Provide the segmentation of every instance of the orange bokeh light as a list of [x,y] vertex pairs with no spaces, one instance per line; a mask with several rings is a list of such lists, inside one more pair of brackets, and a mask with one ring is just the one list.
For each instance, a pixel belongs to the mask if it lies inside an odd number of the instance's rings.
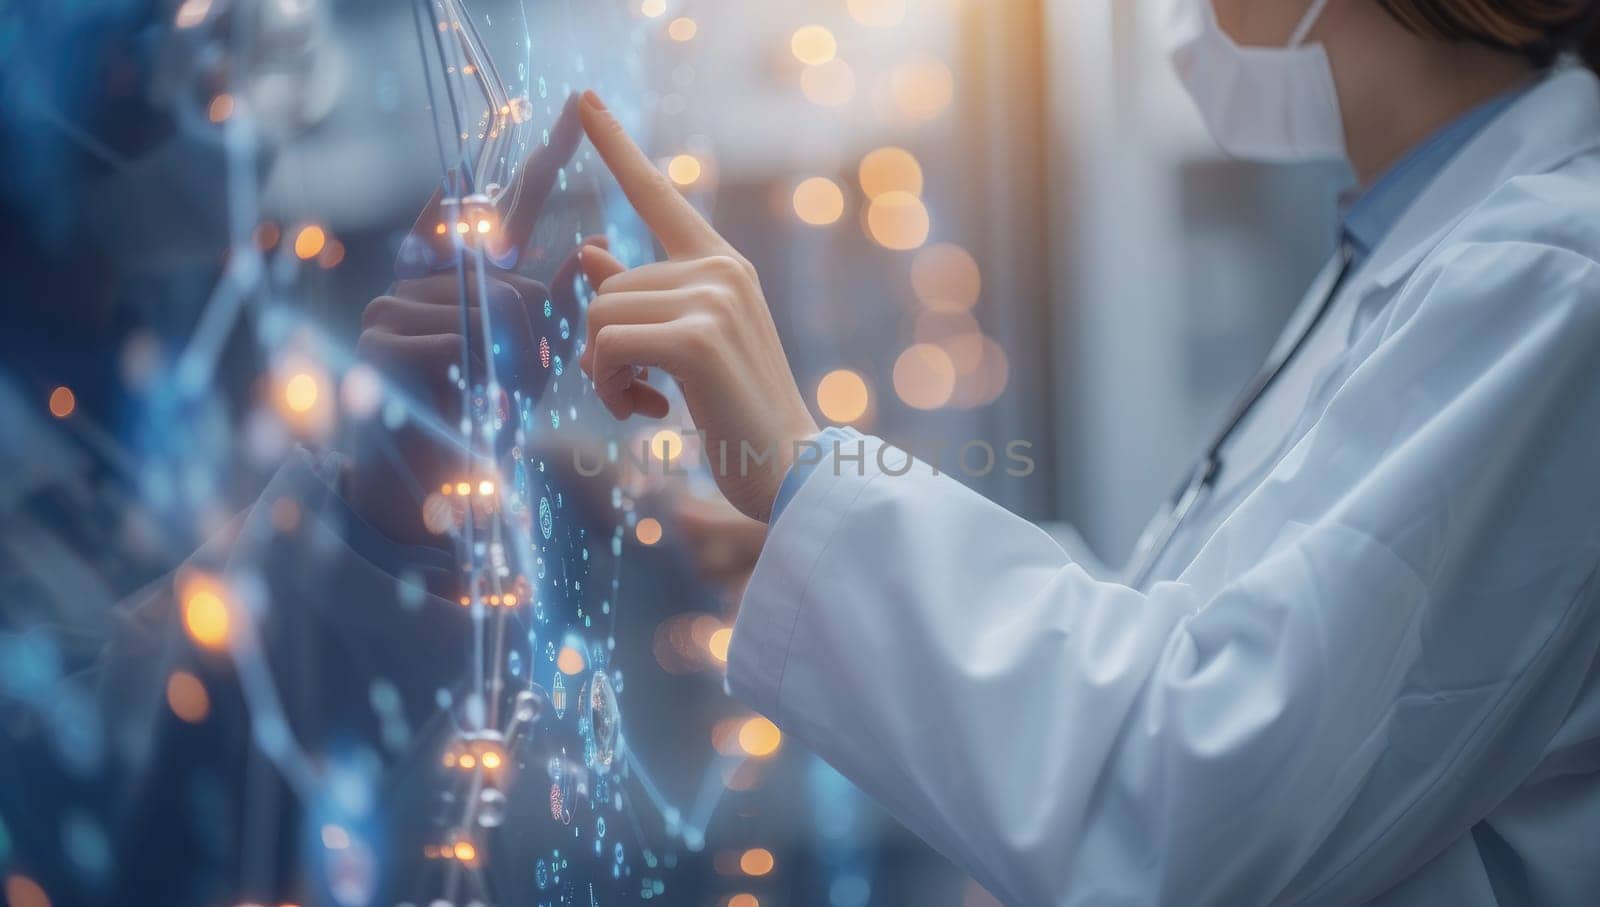
[[192,639],[204,648],[220,649],[226,646],[230,637],[231,619],[228,608],[221,595],[221,590],[212,582],[205,580],[194,580],[185,591],[183,598],[183,615],[185,628]]
[[860,418],[867,412],[870,402],[870,395],[865,380],[856,372],[846,369],[839,369],[830,372],[819,381],[816,393],[817,405],[823,416],[830,421],[842,424],[852,422]]
[[327,234],[320,226],[313,224],[308,224],[301,229],[296,236],[294,243],[295,254],[302,260],[311,260],[321,253],[327,241]]
[[782,737],[781,730],[772,722],[763,716],[753,716],[745,721],[739,728],[737,741],[740,747],[747,755],[758,758],[768,757],[778,751],[781,745]]
[[557,660],[557,667],[561,672],[570,676],[579,674],[584,670],[585,662],[583,654],[573,647],[567,646],[560,650]]
[[635,529],[636,537],[641,544],[651,546],[657,544],[663,536],[663,528],[659,520],[647,517],[639,521]]
[[74,392],[67,386],[58,386],[51,393],[48,401],[49,411],[55,418],[63,419],[73,414],[76,408],[76,400]]
[[712,633],[708,641],[707,646],[710,653],[718,662],[726,663],[732,634],[732,628],[723,627],[716,630]]
[[202,682],[190,672],[178,670],[170,674],[166,687],[166,696],[169,706],[177,717],[186,722],[196,724],[205,720],[209,713],[210,704],[209,697]]
[[764,848],[751,848],[742,853],[739,863],[741,871],[748,875],[757,877],[766,875],[774,869],[775,861],[772,852]]

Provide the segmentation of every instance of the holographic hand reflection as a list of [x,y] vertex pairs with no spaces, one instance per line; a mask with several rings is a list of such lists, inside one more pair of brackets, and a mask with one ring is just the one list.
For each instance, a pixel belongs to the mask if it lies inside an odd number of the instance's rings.
[[[375,422],[358,437],[345,486],[350,503],[364,519],[394,540],[409,544],[442,544],[443,539],[424,525],[422,499],[446,483],[479,478],[463,476],[464,448],[455,431],[463,416],[463,395],[455,375],[474,387],[485,384],[491,360],[501,393],[537,401],[573,352],[580,312],[578,250],[574,250],[558,268],[549,287],[516,272],[560,172],[574,154],[582,133],[574,100],[569,100],[550,132],[550,142],[528,156],[514,184],[501,194],[499,203],[459,190],[465,182],[452,173],[429,201],[402,245],[395,267],[396,284],[366,307],[356,353],[433,418],[431,431],[412,420],[392,431]],[[605,239],[591,236],[584,245],[605,247]],[[464,348],[467,374],[461,374]]]

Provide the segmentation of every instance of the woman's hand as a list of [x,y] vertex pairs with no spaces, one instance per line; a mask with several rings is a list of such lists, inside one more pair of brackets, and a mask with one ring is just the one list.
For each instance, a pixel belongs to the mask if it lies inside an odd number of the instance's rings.
[[[492,356],[499,386],[537,402],[553,379],[552,358],[570,359],[572,341],[563,339],[560,322],[578,320],[581,309],[577,295],[578,250],[573,250],[557,268],[549,287],[509,269],[521,262],[562,168],[568,163],[582,138],[576,98],[570,98],[552,127],[550,140],[525,158],[498,211],[499,227],[487,239],[482,271],[478,270],[477,250],[462,252],[448,226],[460,210],[447,204],[443,186],[429,200],[402,244],[395,266],[396,284],[366,307],[356,348],[357,358],[378,370],[390,386],[406,393],[416,408],[406,425],[392,431],[382,420],[366,420],[351,441],[351,463],[343,486],[349,503],[368,523],[398,542],[443,545],[446,540],[423,524],[423,496],[444,483],[466,480],[466,450],[461,437],[462,395],[450,367],[466,365],[465,379],[475,387],[486,381],[487,356]],[[464,330],[470,335],[470,360],[463,364]],[[592,237],[581,248],[605,244],[603,237]],[[453,173],[444,182],[453,189],[460,184]]]
[[706,458],[724,495],[744,514],[765,522],[784,476],[795,457],[795,445],[818,431],[792,376],[754,268],[705,221],[630,138],[594,92],[587,92],[580,107],[584,129],[635,208],[665,249],[669,260],[628,270],[606,251],[590,246],[582,250],[583,267],[597,294],[589,309],[588,342],[580,362],[608,409],[620,420],[638,413],[658,419],[667,413],[667,399],[642,380],[641,368],[660,367],[679,381],[695,424],[705,434]]

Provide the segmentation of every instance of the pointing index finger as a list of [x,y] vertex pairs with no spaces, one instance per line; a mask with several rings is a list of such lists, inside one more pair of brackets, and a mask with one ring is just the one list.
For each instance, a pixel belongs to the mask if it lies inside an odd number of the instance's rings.
[[585,130],[591,141],[642,219],[672,258],[701,255],[724,251],[727,244],[670,182],[627,134],[619,122],[593,91],[585,91],[581,106],[581,116]]

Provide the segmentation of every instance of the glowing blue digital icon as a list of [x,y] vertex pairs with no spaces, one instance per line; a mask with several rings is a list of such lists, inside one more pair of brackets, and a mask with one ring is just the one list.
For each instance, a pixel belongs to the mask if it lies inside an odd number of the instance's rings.
[[615,757],[620,719],[616,696],[609,679],[604,671],[596,671],[591,679],[589,699],[589,721],[595,749],[595,760],[597,765],[603,768],[611,765]]
[[563,718],[567,707],[567,690],[563,675],[557,672],[554,679],[551,690],[551,697],[552,707],[558,719]]

